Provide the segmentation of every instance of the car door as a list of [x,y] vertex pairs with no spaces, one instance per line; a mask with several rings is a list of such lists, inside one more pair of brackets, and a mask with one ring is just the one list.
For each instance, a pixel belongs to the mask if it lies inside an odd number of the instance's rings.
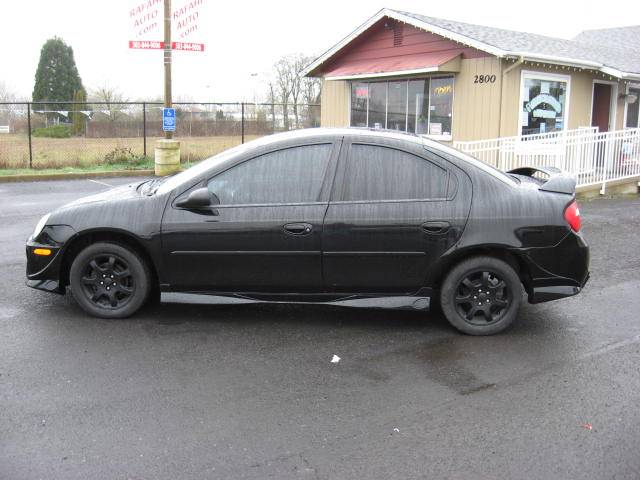
[[330,292],[414,292],[424,285],[429,270],[436,260],[459,239],[466,222],[470,206],[470,195],[456,195],[461,172],[444,160],[429,153],[421,145],[387,139],[358,137],[344,143],[334,189],[325,220],[323,232],[323,265],[325,288]]
[[322,286],[321,257],[321,235],[340,142],[325,138],[320,142],[301,145],[290,145],[249,158],[205,180],[193,188],[205,186],[218,197],[220,203],[213,208],[202,210],[190,210],[176,207],[175,203],[190,192],[185,192],[167,207],[163,221],[163,252],[170,289],[184,291],[307,292],[320,290]]

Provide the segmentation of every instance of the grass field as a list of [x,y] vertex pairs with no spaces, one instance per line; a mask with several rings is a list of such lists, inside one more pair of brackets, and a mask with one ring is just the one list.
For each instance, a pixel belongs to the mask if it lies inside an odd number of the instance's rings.
[[[53,138],[32,138],[33,162],[33,169],[61,169],[67,167],[91,169],[109,162],[115,165],[129,164],[134,168],[146,168],[135,166],[149,163],[140,159],[143,155],[143,139],[138,137],[134,138],[92,138],[76,137],[59,139]],[[215,137],[191,137],[177,138],[181,143],[181,161],[185,163],[196,162],[237,145],[241,142],[241,136],[219,136]],[[29,168],[29,159],[28,136],[18,134],[0,134],[0,171]],[[147,156],[152,158],[156,138],[147,138]],[[246,137],[246,141],[257,137]]]

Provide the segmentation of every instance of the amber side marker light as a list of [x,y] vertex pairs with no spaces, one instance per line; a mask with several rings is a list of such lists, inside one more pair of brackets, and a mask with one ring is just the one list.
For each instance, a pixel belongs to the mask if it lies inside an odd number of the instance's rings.
[[35,248],[33,251],[34,254],[37,255],[43,256],[47,256],[51,255],[52,251],[50,249],[44,248]]

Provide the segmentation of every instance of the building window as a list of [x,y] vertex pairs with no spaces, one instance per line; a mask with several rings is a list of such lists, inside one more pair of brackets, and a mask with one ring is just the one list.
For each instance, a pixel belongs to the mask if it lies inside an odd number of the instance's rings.
[[374,82],[351,82],[351,111],[350,126],[357,127],[383,128],[422,134],[451,137],[453,94],[453,76],[418,79]]
[[640,86],[638,87],[630,87],[628,90],[628,95],[635,97],[634,102],[626,104],[627,111],[626,114],[626,122],[625,126],[628,128],[640,128]]
[[353,82],[351,85],[351,126],[366,127],[367,125],[368,92],[368,86],[366,83],[358,82]]
[[526,135],[553,132],[565,129],[567,122],[567,103],[569,84],[569,76],[539,74],[534,72],[523,72],[522,82],[520,116],[520,131],[522,135]]
[[374,128],[385,128],[386,116],[387,94],[387,82],[383,83],[373,83],[369,84],[368,122],[368,126]]

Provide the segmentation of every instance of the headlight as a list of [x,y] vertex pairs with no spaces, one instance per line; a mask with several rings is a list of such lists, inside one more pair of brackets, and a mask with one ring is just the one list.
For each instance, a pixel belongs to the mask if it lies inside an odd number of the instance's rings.
[[33,233],[33,237],[34,239],[41,233],[47,222],[50,216],[50,212],[41,218],[37,224]]

